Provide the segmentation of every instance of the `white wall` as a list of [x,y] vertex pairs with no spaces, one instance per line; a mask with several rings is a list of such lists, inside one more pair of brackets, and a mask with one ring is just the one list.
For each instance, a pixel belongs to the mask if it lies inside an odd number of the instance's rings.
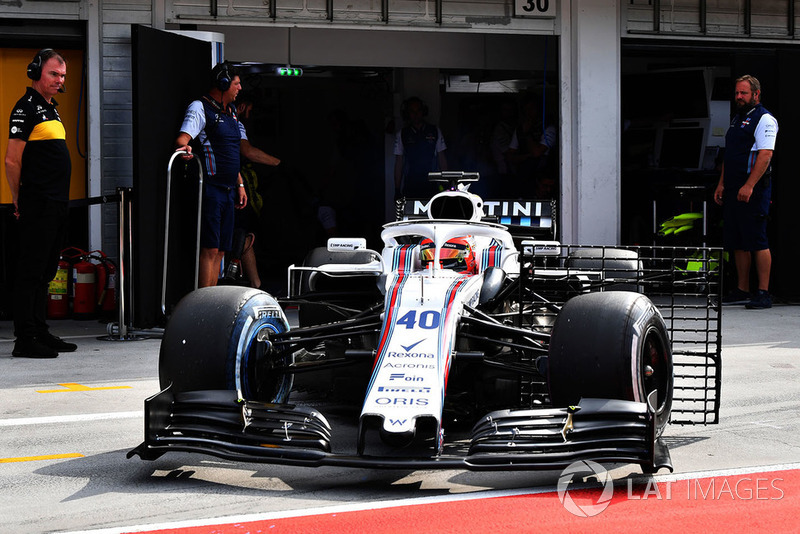
[[563,242],[581,244],[618,244],[620,240],[620,130],[620,73],[619,6],[616,0],[594,0],[590,2],[575,0],[562,0],[561,77],[561,107],[562,111],[561,132],[562,160],[561,236]]

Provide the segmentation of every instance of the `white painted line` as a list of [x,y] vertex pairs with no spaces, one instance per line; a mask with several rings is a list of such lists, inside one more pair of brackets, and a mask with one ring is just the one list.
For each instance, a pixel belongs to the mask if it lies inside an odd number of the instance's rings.
[[106,420],[135,418],[144,416],[143,411],[137,411],[85,414],[80,414],[60,416],[49,416],[25,418],[0,419],[0,427],[22,426],[59,423],[65,423]]
[[[318,515],[382,509],[406,506],[506,497],[547,493],[556,493],[555,485],[546,487],[509,490],[493,490],[462,494],[414,498],[343,505],[223,517],[111,528],[68,532],[63,534],[118,534],[199,527],[213,525],[242,523]],[[748,467],[665,475],[652,477],[657,482],[686,480],[792,470],[800,469],[800,463],[792,463],[767,466]]]

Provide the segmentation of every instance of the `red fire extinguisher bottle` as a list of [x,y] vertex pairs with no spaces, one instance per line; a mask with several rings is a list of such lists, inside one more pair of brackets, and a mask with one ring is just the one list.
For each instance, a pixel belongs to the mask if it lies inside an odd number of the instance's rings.
[[91,253],[91,257],[96,263],[96,310],[103,316],[111,317],[116,309],[116,267],[113,261],[102,251],[96,250]]
[[101,312],[108,316],[112,314],[117,310],[116,287],[116,265],[111,259],[106,258],[105,262],[107,278],[104,290],[104,295],[100,304]]
[[84,256],[73,267],[73,314],[74,318],[79,319],[93,318],[95,316],[96,298],[95,294],[96,268],[94,264],[88,260],[88,256]]
[[69,312],[67,287],[68,285],[68,274],[69,264],[62,256],[58,263],[58,268],[54,279],[49,283],[47,305],[47,317],[51,319],[62,319],[67,317]]

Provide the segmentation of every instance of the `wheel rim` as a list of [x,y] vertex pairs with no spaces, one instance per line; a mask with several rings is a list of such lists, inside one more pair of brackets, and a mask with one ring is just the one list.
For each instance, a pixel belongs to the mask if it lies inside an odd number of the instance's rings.
[[658,329],[651,327],[647,331],[644,341],[642,353],[641,379],[644,386],[645,398],[653,391],[657,391],[657,400],[656,413],[660,414],[664,411],[670,401],[672,376],[671,361],[671,356],[666,344],[665,340]]
[[271,343],[258,341],[259,334],[266,331],[267,335],[281,332],[274,324],[268,323],[256,324],[248,330],[247,339],[237,363],[237,388],[241,397],[268,402],[281,403],[285,401],[291,389],[292,377],[278,370],[287,364],[284,358],[276,359],[270,357],[271,349]]

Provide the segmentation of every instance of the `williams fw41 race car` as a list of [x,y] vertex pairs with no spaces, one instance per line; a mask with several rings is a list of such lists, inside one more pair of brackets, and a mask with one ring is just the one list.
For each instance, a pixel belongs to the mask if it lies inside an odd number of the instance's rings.
[[705,424],[718,422],[721,368],[719,251],[702,247],[612,247],[568,246],[552,240],[556,211],[552,202],[486,201],[468,191],[468,182],[478,179],[475,173],[449,172],[431,176],[449,187],[428,201],[408,201],[396,221],[383,226],[381,252],[367,249],[365,239],[331,239],[327,247],[313,250],[301,266],[289,267],[287,297],[277,299],[260,290],[231,286],[199,289],[181,299],[169,319],[160,348],[159,374],[162,391],[145,402],[145,441],[127,455],[153,460],[170,451],[197,452],[233,460],[307,466],[331,465],[370,468],[502,470],[562,469],[577,460],[640,465],[646,474],[672,467],[663,433],[668,423]]

